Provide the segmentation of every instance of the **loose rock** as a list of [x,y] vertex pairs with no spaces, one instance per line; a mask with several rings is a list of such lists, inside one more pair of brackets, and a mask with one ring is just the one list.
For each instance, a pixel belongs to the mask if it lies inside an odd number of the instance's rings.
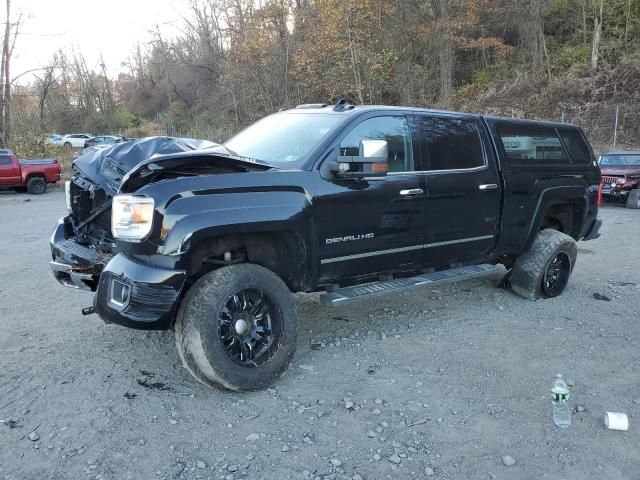
[[259,439],[260,435],[257,433],[252,433],[248,435],[245,438],[246,441],[256,441]]
[[39,440],[40,439],[39,435],[36,431],[32,431],[28,436],[29,440],[34,441],[34,442]]
[[335,467],[339,467],[342,466],[342,462],[338,459],[337,458],[333,458],[330,460],[331,464]]
[[502,461],[503,459],[503,464],[508,467],[515,465],[516,461],[509,455],[504,455]]
[[392,454],[394,455],[390,456],[388,460],[389,462],[397,465],[401,463],[402,460],[398,454]]

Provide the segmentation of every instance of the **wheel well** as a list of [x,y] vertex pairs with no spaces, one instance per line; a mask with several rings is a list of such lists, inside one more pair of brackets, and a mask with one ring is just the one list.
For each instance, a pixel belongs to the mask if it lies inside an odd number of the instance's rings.
[[582,216],[582,208],[576,204],[558,204],[547,207],[543,215],[540,226],[540,230],[549,229],[554,229],[571,236],[575,238],[579,237],[580,223]]
[[200,240],[189,248],[189,254],[187,274],[193,281],[208,272],[225,265],[245,262],[258,264],[276,273],[287,285],[293,291],[303,291],[307,289],[308,281],[308,270],[306,264],[306,251],[304,242],[300,235],[293,232],[264,232],[260,233],[239,234],[211,237]]
[[27,176],[26,181],[27,182],[33,178],[41,178],[41,179],[46,181],[46,179],[44,175],[40,173],[32,173]]

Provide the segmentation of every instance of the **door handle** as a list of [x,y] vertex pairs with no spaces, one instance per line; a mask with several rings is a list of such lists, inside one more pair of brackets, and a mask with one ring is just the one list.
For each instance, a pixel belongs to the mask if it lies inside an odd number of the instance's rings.
[[410,189],[402,190],[400,191],[400,195],[405,197],[410,196],[414,196],[421,195],[424,193],[423,189],[419,188],[415,188],[417,189]]
[[496,184],[483,184],[478,186],[479,190],[484,191],[489,191],[496,190],[498,189],[498,185]]

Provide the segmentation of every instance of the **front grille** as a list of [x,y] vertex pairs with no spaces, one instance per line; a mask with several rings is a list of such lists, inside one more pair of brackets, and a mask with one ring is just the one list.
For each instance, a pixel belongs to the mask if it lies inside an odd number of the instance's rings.
[[107,208],[98,215],[94,217],[99,208],[110,201],[111,197],[109,196],[100,188],[80,177],[75,177],[71,179],[70,188],[70,198],[71,210],[75,233],[81,241],[96,244],[91,239],[95,240],[99,243],[113,243],[111,231],[111,209]]
[[606,186],[606,184],[610,185],[616,183],[617,183],[618,179],[624,180],[624,177],[606,176],[602,176],[602,181]]

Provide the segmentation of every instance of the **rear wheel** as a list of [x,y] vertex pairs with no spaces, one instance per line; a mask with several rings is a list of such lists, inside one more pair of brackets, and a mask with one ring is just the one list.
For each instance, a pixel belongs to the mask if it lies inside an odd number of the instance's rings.
[[577,256],[577,246],[575,240],[569,236],[556,230],[547,229],[539,232],[530,250],[516,259],[510,278],[510,283],[513,291],[526,298],[533,299],[558,297],[565,289],[575,264]]
[[626,207],[632,209],[640,209],[640,189],[635,189],[631,191],[630,191],[627,197],[626,203]]
[[45,193],[47,188],[47,184],[45,180],[41,177],[31,177],[27,182],[27,191],[31,194],[37,195]]
[[258,389],[268,386],[284,372],[294,353],[297,334],[297,315],[293,298],[288,288],[280,278],[268,269],[252,264],[239,264],[218,269],[203,276],[188,291],[179,308],[175,327],[177,347],[184,366],[196,379],[210,386],[218,386],[237,391]]

